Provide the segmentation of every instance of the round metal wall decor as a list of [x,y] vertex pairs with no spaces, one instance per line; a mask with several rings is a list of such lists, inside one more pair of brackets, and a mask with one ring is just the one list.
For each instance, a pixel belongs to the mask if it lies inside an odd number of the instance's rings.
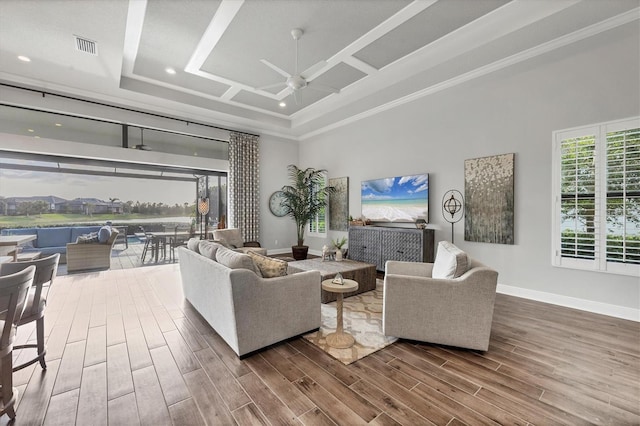
[[451,241],[453,244],[454,236],[454,224],[461,220],[464,215],[464,199],[462,193],[456,190],[448,190],[444,195],[442,201],[442,213],[445,220],[451,224],[452,228],[452,236]]

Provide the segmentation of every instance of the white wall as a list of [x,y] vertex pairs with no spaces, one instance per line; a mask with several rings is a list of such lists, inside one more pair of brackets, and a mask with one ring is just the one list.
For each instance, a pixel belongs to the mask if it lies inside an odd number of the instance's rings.
[[[449,189],[464,191],[464,159],[515,152],[515,245],[464,242],[463,222],[456,224],[455,243],[475,257],[499,271],[499,283],[520,288],[523,293],[541,292],[621,307],[636,313],[640,306],[640,279],[633,277],[556,268],[551,266],[551,187],[552,131],[587,124],[640,115],[640,69],[638,25],[634,23],[582,41],[573,45],[387,111],[304,141],[300,146],[300,164],[328,169],[330,177],[350,176],[349,202],[351,215],[360,216],[360,182],[367,179],[430,172],[430,227],[436,228],[436,241],[450,238],[450,227],[441,216],[440,203],[444,192]],[[318,250],[325,241],[308,239],[312,249]]]
[[269,198],[273,192],[280,190],[282,186],[288,184],[287,165],[298,163],[298,142],[263,134],[260,138],[260,195],[261,217],[261,237],[260,241],[262,246],[268,248],[269,253],[291,252],[291,248],[296,242],[296,230],[293,220],[288,217],[277,217],[272,214],[268,207]]

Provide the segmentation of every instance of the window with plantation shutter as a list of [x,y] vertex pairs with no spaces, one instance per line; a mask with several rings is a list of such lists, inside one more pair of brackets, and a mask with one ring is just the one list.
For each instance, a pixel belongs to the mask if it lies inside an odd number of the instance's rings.
[[[314,218],[310,220],[309,225],[309,235],[316,237],[325,237],[327,234],[327,208],[326,206],[320,209],[322,210]],[[321,185],[311,190],[319,192],[326,186],[326,175],[325,180]],[[322,195],[320,198],[323,199]]]
[[640,118],[636,118],[554,132],[554,200],[553,223],[553,265],[631,275],[640,275]]

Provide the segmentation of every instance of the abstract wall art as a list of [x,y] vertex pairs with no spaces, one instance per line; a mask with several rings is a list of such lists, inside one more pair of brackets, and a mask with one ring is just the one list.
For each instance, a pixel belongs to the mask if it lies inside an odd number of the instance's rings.
[[348,203],[348,192],[349,188],[348,181],[348,177],[343,177],[339,178],[330,178],[328,184],[336,188],[336,192],[330,195],[329,200],[329,229],[336,231],[348,231],[348,225],[349,208]]
[[514,244],[514,167],[515,153],[506,154],[465,160],[464,166],[465,186],[465,241],[505,244]]

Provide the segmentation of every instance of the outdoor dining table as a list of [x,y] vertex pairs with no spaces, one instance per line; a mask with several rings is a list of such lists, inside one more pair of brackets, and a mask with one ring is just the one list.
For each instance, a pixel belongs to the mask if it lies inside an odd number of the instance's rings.
[[14,262],[17,258],[17,250],[18,246],[37,239],[37,235],[33,234],[29,234],[25,235],[14,235],[0,236],[0,256],[5,256],[12,252],[14,257]]
[[147,236],[152,238],[152,256],[157,264],[159,257],[160,243],[162,243],[163,247],[165,246],[167,237],[183,237],[191,235],[189,231],[151,231],[147,232]]

